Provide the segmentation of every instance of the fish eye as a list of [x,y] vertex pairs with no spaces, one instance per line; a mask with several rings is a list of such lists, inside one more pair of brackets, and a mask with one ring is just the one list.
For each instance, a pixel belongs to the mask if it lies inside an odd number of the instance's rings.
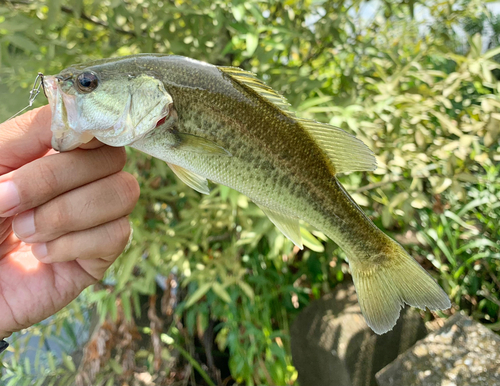
[[85,72],[78,75],[78,76],[75,84],[78,90],[84,93],[88,93],[94,90],[98,85],[98,78],[96,74],[92,72]]

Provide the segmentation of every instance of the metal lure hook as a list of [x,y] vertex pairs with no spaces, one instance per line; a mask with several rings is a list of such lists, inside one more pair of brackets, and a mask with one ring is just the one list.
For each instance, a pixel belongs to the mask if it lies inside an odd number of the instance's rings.
[[47,96],[43,80],[44,76],[40,71],[35,79],[32,89],[31,90],[30,89],[28,106],[27,106],[9,118],[8,120],[10,120],[14,118],[23,112],[27,109],[32,106],[36,98],[39,94],[40,93],[40,89],[42,89],[45,96],[46,98]]

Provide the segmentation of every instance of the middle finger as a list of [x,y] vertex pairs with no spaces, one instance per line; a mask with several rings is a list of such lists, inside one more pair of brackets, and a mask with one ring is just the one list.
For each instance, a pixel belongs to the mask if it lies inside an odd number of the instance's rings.
[[35,209],[29,210],[15,217],[12,226],[15,233],[23,242],[32,243],[48,242],[68,233],[88,229],[114,220],[127,215],[131,212],[139,196],[139,187],[134,177],[127,172],[120,172],[107,177],[61,195]]

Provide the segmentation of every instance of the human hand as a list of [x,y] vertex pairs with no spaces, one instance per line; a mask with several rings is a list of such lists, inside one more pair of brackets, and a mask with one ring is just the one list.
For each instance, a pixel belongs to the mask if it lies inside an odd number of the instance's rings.
[[102,278],[106,270],[125,248],[130,234],[130,227],[127,217],[139,198],[139,187],[134,177],[122,171],[126,158],[124,149],[105,146],[94,140],[81,148],[70,152],[57,154],[51,149],[50,108],[45,106],[24,114],[0,125],[0,339],[40,321],[55,313],[69,303],[85,288]]

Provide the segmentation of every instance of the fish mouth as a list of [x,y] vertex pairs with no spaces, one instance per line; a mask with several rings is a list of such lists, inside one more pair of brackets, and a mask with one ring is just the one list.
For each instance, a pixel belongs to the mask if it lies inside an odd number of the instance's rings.
[[60,152],[70,151],[91,140],[94,136],[88,133],[78,133],[71,126],[71,122],[76,120],[68,118],[76,117],[77,112],[73,97],[64,94],[61,89],[60,83],[64,80],[57,76],[44,76],[43,81],[44,88],[52,113],[51,130],[53,134],[51,144],[54,149]]

